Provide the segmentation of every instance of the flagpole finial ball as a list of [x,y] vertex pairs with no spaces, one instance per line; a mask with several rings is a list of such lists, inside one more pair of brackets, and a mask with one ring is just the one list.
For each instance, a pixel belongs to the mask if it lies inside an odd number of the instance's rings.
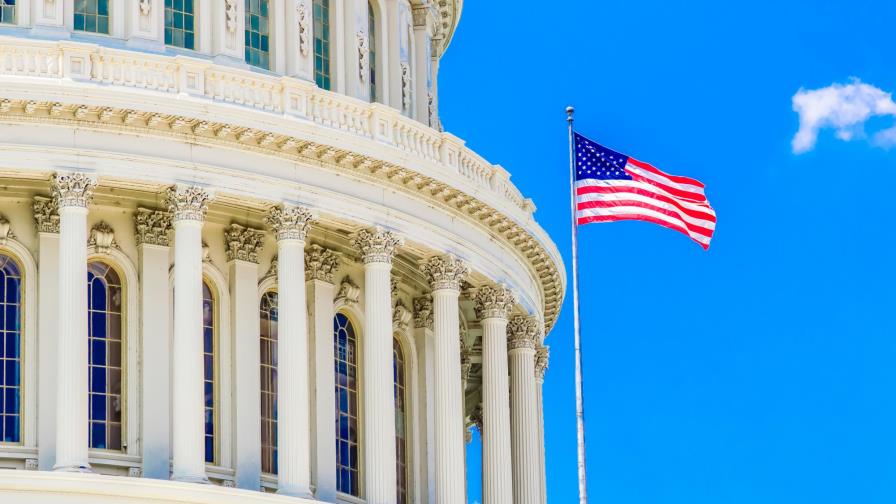
[[570,106],[569,105],[566,109],[567,117],[567,121],[571,123],[573,119],[574,109],[574,107]]

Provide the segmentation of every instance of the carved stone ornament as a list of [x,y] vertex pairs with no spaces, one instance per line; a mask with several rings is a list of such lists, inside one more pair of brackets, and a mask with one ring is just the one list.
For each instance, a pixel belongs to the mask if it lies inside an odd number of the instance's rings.
[[236,30],[237,24],[237,5],[236,0],[225,0],[225,17],[226,27],[229,33],[233,34]]
[[60,220],[55,199],[38,196],[35,196],[33,202],[33,211],[38,233],[60,233]]
[[0,245],[7,243],[8,239],[15,238],[15,234],[11,232],[10,222],[0,213]]
[[468,380],[472,367],[472,354],[470,350],[466,349],[461,349],[461,373],[462,381],[466,383]]
[[400,299],[393,309],[393,325],[396,329],[403,330],[407,329],[411,320],[413,319],[413,313],[404,304]]
[[431,296],[421,296],[423,297],[418,297],[413,300],[414,320],[416,329],[417,328],[433,329],[433,302]]
[[427,16],[429,12],[429,7],[424,6],[422,7],[416,7],[412,9],[412,15],[413,25],[416,27],[422,27],[426,26]]
[[143,16],[149,16],[151,12],[151,0],[139,0],[138,4],[139,6],[140,14]]
[[304,1],[302,1],[297,3],[296,7],[297,15],[297,24],[299,39],[299,48],[301,56],[307,56],[309,50],[308,33],[308,14],[306,5]]
[[114,237],[114,231],[108,223],[104,221],[101,221],[92,227],[88,241],[88,244],[96,247],[97,252],[102,253],[106,253],[112,248],[117,248],[117,244]]
[[237,260],[251,262],[257,264],[259,261],[258,256],[263,248],[264,233],[258,230],[249,228],[234,223],[224,229],[226,254],[229,261]]
[[392,301],[393,300],[397,299],[400,293],[400,282],[398,278],[393,275],[390,279],[390,289]]
[[265,218],[265,222],[274,230],[278,240],[297,240],[304,241],[310,226],[313,217],[311,213],[307,208],[299,206],[279,205],[271,208]]
[[311,244],[305,251],[305,268],[306,280],[318,280],[333,284],[334,275],[338,268],[340,260],[336,253],[317,244]]
[[535,351],[538,343],[538,320],[533,317],[529,317],[521,315],[516,315],[511,318],[508,324],[507,330],[508,334],[508,350],[527,349]]
[[276,277],[278,273],[278,256],[274,255],[272,259],[268,270],[264,278],[269,278]]
[[157,211],[144,208],[138,208],[135,214],[136,241],[138,246],[142,244],[164,246],[170,246],[169,233],[171,229],[171,214],[166,211]]
[[74,172],[65,174],[59,173],[55,174],[52,181],[52,189],[58,208],[69,207],[78,207],[87,208],[88,204],[92,197],[93,191],[96,185],[96,181],[92,177],[80,172]]
[[454,290],[459,292],[461,282],[466,277],[469,272],[469,268],[464,262],[452,255],[447,254],[445,255],[433,257],[421,265],[421,270],[428,280],[432,289],[437,290],[447,289]]
[[37,459],[30,458],[25,460],[25,470],[32,471],[37,471],[39,467],[39,463]]
[[359,231],[351,238],[351,245],[361,253],[362,259],[365,264],[374,263],[380,263],[391,264],[396,248],[404,243],[402,239],[398,237],[391,232],[378,227],[367,229],[363,229]]
[[513,308],[516,303],[516,299],[512,291],[503,285],[496,285],[492,286],[486,285],[477,290],[474,300],[474,308],[478,319],[497,318],[508,319]]
[[359,67],[359,78],[361,83],[367,82],[369,75],[369,46],[368,37],[366,33],[362,31],[358,31],[356,35],[357,40]]
[[411,79],[410,66],[408,62],[400,62],[401,76],[402,104],[402,111],[406,112],[410,110],[411,100]]
[[143,474],[142,468],[138,467],[130,467],[128,470],[128,476],[134,478],[142,478]]
[[435,105],[434,94],[431,89],[427,92],[428,114],[428,123],[431,127],[435,127]]
[[185,220],[189,220],[203,222],[211,196],[208,192],[197,186],[189,186],[187,187],[172,187],[168,189],[167,196],[167,202],[169,210],[174,215],[174,221]]
[[548,368],[549,354],[550,354],[548,346],[540,345],[536,350],[535,373],[536,378],[543,381],[545,373]]
[[336,297],[336,302],[342,302],[346,304],[353,304],[357,303],[360,295],[361,289],[353,282],[349,276],[346,276],[342,281]]
[[211,262],[210,251],[210,247],[207,242],[203,241],[201,242],[202,252],[202,261],[205,262]]

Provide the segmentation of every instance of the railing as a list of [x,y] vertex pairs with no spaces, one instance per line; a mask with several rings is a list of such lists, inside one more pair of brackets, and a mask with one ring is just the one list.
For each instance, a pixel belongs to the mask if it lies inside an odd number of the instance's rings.
[[508,173],[500,166],[492,165],[464,145],[463,141],[447,133],[443,133],[402,115],[398,110],[317,88],[313,83],[289,77],[274,76],[218,65],[198,58],[149,54],[69,41],[45,41],[13,37],[0,37],[0,75],[68,79],[175,94],[180,93],[196,97],[309,120],[319,125],[368,138],[393,146],[405,153],[439,165],[438,169],[457,174],[480,194],[486,192],[494,194],[503,204],[529,215],[534,209],[530,200],[525,199],[510,181]]

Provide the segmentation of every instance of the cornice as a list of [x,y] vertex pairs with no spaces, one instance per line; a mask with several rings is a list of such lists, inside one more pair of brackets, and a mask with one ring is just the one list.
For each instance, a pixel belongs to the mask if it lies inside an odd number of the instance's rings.
[[[139,134],[166,137],[217,147],[224,146],[312,164],[343,174],[348,174],[364,182],[374,182],[424,199],[435,206],[483,226],[522,256],[540,281],[544,303],[545,330],[549,331],[556,319],[564,295],[565,279],[561,272],[562,262],[552,244],[530,217],[524,220],[526,227],[500,209],[477,197],[478,191],[470,193],[421,172],[352,151],[277,132],[251,128],[227,122],[215,122],[183,116],[164,115],[134,108],[105,107],[86,102],[41,102],[3,97],[0,93],[0,121],[65,125],[96,129],[102,131],[123,131]],[[527,228],[533,226],[541,233],[535,234]]]

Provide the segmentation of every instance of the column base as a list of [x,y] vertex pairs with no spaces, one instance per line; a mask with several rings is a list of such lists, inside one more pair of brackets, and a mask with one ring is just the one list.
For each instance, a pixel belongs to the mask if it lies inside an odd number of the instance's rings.
[[88,463],[85,465],[72,465],[54,466],[52,470],[55,472],[82,473],[87,474],[94,474],[94,472]]
[[170,479],[173,481],[189,483],[200,484],[210,484],[210,482],[205,475],[172,475]]

